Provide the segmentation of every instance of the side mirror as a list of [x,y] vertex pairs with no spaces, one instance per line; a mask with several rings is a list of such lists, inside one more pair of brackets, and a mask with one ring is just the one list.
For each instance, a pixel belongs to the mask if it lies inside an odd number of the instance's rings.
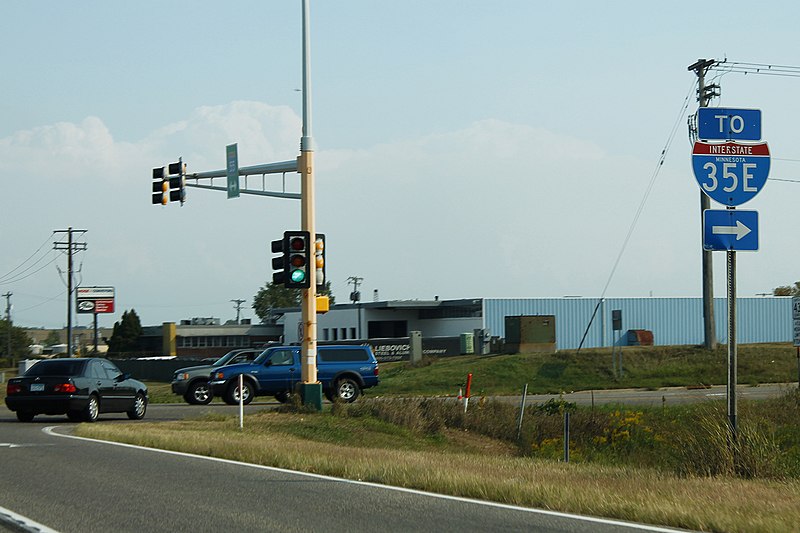
[[264,362],[264,366],[267,367],[271,366],[272,365],[272,361],[270,360],[268,360]]
[[131,378],[131,374],[129,373],[122,373],[124,374],[119,374],[115,379],[116,382],[121,382]]

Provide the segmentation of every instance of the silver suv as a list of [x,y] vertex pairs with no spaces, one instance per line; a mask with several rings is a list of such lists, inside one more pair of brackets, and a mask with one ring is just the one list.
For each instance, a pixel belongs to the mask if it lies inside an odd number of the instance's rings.
[[220,367],[233,364],[251,362],[262,352],[263,348],[258,349],[239,349],[230,351],[209,365],[203,365],[184,368],[175,371],[171,384],[173,393],[182,396],[188,404],[203,405],[210,403],[213,397],[208,385],[210,372]]

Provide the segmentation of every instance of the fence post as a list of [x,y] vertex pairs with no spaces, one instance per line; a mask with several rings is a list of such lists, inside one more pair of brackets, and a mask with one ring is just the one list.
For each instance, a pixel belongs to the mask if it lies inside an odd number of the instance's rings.
[[528,385],[526,382],[523,389],[521,402],[520,407],[520,411],[518,419],[517,436],[517,440],[519,441],[521,437],[521,432],[524,414]]
[[567,463],[569,462],[569,424],[570,414],[568,410],[564,410],[564,462]]
[[239,384],[238,382],[239,388],[239,428],[243,430],[244,403],[243,396],[243,384],[244,386],[243,378],[243,374],[239,374]]

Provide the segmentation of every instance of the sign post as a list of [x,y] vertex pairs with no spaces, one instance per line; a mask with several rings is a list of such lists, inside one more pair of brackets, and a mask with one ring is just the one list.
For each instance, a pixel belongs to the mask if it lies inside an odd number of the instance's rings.
[[798,365],[798,387],[800,390],[800,297],[796,296],[792,298],[792,308],[793,330],[793,343],[796,348],[796,352]]
[[736,207],[752,199],[765,185],[770,169],[770,155],[767,143],[761,140],[761,111],[752,109],[703,108],[698,109],[698,135],[700,139],[694,143],[692,154],[692,164],[695,177],[702,192],[717,202],[727,206],[726,210],[704,210],[703,215],[703,249],[708,250],[725,250],[727,260],[728,356],[728,384],[727,391],[729,424],[733,443],[737,441],[737,401],[736,397],[737,373],[736,316],[736,250],[758,250],[758,213],[754,211],[735,211]]

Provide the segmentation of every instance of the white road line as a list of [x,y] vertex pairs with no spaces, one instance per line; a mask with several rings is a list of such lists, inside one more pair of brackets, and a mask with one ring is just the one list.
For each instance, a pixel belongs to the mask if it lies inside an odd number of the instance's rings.
[[44,433],[53,436],[99,443],[166,454],[183,457],[204,460],[281,473],[303,476],[321,480],[338,482],[383,489],[441,499],[475,504],[484,506],[550,516],[574,519],[582,521],[607,525],[626,527],[637,530],[658,533],[676,533],[684,530],[626,522],[614,520],[518,506],[494,502],[440,494],[382,484],[338,478],[330,476],[242,462],[226,459],[199,455],[183,452],[146,447],[124,443],[114,442],[62,434],[55,432],[56,426],[49,426],[42,429]]
[[0,507],[0,524],[5,524],[17,530],[22,530],[31,533],[59,533],[57,531],[7,509]]

